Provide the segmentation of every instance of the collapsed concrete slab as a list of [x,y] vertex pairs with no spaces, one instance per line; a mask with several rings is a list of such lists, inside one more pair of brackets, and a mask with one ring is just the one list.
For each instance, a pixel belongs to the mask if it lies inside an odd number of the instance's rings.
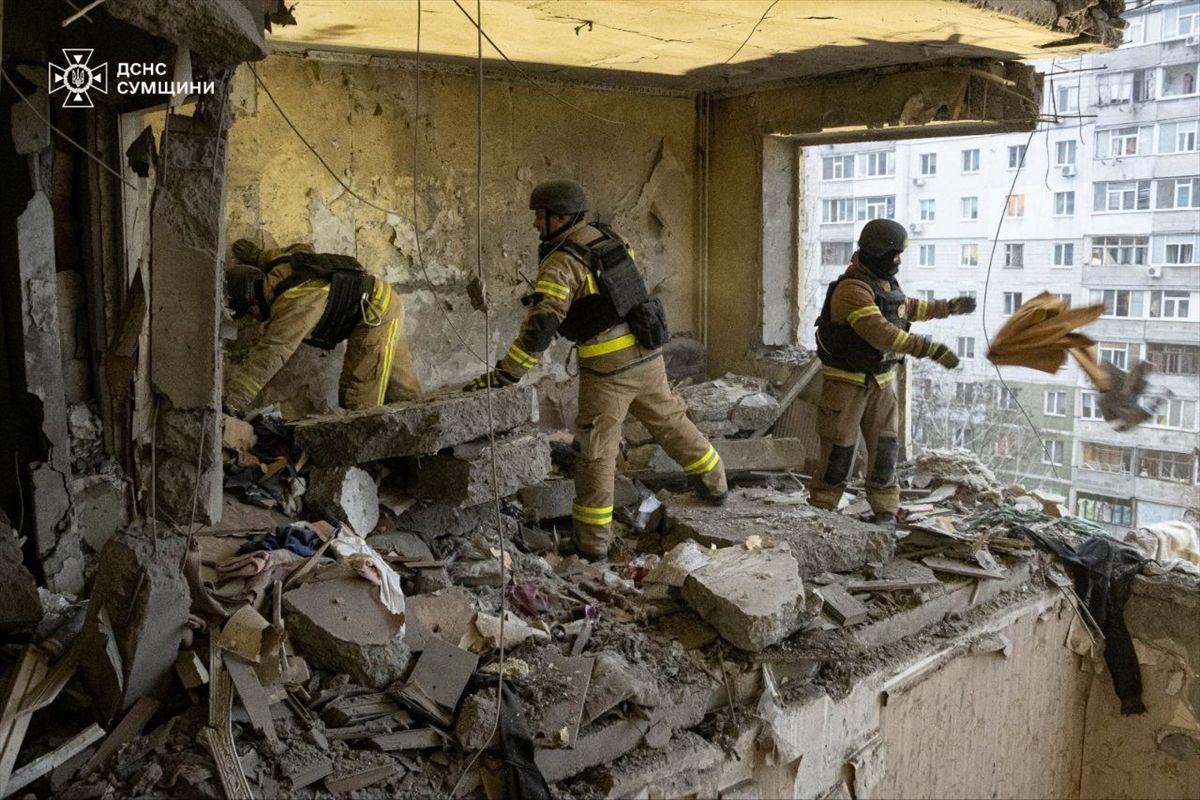
[[826,572],[847,572],[859,569],[870,563],[883,563],[890,559],[894,547],[891,534],[882,528],[838,514],[803,505],[781,505],[748,496],[745,490],[732,491],[725,506],[715,508],[687,495],[672,495],[664,501],[667,509],[666,531],[663,544],[667,549],[691,538],[705,546],[724,547],[743,544],[749,536],[755,535],[787,545],[798,563],[800,576],[807,578]]
[[[518,497],[531,518],[537,521],[569,517],[572,512],[572,506],[575,495],[574,481],[566,478],[557,478],[519,489]],[[633,505],[639,501],[640,493],[632,480],[626,476],[617,475],[614,484],[614,506],[619,507]]]
[[359,467],[339,467],[319,468],[310,470],[308,484],[304,497],[304,507],[310,516],[346,524],[355,534],[365,537],[373,531],[379,520],[379,502],[377,485],[369,473]]
[[711,551],[709,562],[690,573],[683,584],[683,596],[692,608],[728,641],[743,650],[757,652],[785,638],[799,628],[804,602],[804,590],[795,559],[784,547],[751,550],[738,546]]
[[160,531],[157,541],[148,531],[133,531],[111,538],[102,549],[80,642],[80,671],[99,718],[106,721],[120,715],[141,697],[156,690],[174,674],[174,662],[186,630],[192,598],[181,567],[185,544],[184,538]]
[[392,614],[380,603],[378,587],[363,579],[349,569],[339,565],[284,595],[285,626],[296,648],[315,666],[332,672],[349,674],[357,683],[380,689],[403,677],[412,658],[404,637],[404,616]]
[[545,478],[551,467],[550,447],[547,439],[539,434],[512,436],[497,440],[495,447],[495,476],[493,476],[493,448],[485,441],[471,442],[455,446],[450,453],[423,457],[414,461],[413,476],[408,487],[410,494],[461,508],[474,506],[515,493],[521,488],[536,484]]
[[6,520],[0,514],[0,631],[5,633],[32,627],[42,620],[43,608],[34,577],[23,563],[21,550],[14,532]]
[[[728,474],[744,473],[752,470],[765,471],[801,470],[805,464],[806,449],[802,440],[797,438],[759,438],[755,439],[727,439],[715,441],[714,446],[717,450]],[[626,472],[640,478],[666,477],[682,472],[682,468],[658,444],[649,444],[631,449],[627,456]]]
[[[318,465],[354,465],[387,458],[428,454],[487,435],[490,429],[487,395],[481,393],[455,395],[423,402],[393,404],[374,409],[308,418],[294,424],[295,441]],[[500,433],[537,420],[537,397],[533,387],[519,385],[493,390],[492,409],[496,432]]]
[[681,389],[679,393],[688,405],[688,416],[700,426],[728,426],[735,430],[753,430],[766,427],[773,423],[780,413],[779,403],[768,391],[768,384],[765,380],[746,376],[726,375],[725,377]]

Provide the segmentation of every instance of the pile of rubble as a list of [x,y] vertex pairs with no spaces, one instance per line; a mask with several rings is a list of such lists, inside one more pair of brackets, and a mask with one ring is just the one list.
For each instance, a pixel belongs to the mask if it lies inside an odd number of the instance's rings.
[[[14,650],[0,718],[0,797],[33,787],[66,799],[171,794],[207,797],[509,795],[548,796],[547,782],[562,796],[632,796],[648,790],[712,796],[735,785],[746,746],[776,747],[780,704],[807,685],[844,693],[861,670],[942,622],[1049,579],[1068,584],[1035,549],[1041,535],[1072,543],[1095,534],[1079,521],[1057,515],[1056,503],[1000,483],[968,453],[929,453],[906,467],[899,536],[855,517],[858,501],[848,496],[842,515],[811,508],[798,476],[805,456],[797,441],[767,438],[718,439],[717,447],[739,485],[720,509],[642,480],[679,473],[676,465],[628,460],[618,483],[618,539],[608,563],[592,564],[573,555],[566,541],[573,490],[546,436],[535,429],[537,403],[532,388],[496,390],[489,415],[485,398],[465,395],[301,421],[284,433],[267,414],[250,425],[229,419],[224,438],[234,523],[185,535],[149,525],[132,527],[104,543],[87,604],[50,603],[28,645]],[[691,398],[696,417],[747,431],[771,424],[765,385],[725,379],[693,388],[697,396],[741,399],[711,407]],[[294,517],[300,489],[305,520]]]

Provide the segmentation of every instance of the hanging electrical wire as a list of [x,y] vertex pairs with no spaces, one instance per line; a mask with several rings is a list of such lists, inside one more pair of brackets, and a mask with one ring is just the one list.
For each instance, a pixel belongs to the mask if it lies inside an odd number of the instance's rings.
[[773,0],[764,11],[758,20],[743,41],[733,53],[722,62],[722,64],[728,64],[737,56],[751,39],[767,16],[780,0]]

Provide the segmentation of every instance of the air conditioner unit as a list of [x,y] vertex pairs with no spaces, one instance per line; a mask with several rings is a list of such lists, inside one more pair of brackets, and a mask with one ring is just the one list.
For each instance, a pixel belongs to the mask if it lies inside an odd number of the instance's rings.
[[1147,273],[1150,278],[1162,278],[1162,266],[1148,266],[1147,269]]
[[910,233],[917,234],[921,232],[923,228],[922,224],[914,222],[915,223],[910,223],[909,227]]
[[1076,175],[1076,167],[1073,165],[1065,165],[1061,167],[1061,172],[1064,177],[1070,177]]
[[912,184],[915,186],[924,186],[924,177],[912,177]]
[[1200,35],[1194,35],[1188,36],[1185,40],[1185,44],[1188,46],[1196,46],[1200,45]]

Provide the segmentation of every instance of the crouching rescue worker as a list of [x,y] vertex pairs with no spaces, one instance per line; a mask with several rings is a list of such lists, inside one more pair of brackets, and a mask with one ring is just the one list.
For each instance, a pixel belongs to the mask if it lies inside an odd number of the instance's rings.
[[895,382],[897,367],[907,356],[932,359],[949,370],[960,363],[954,352],[927,337],[909,333],[910,323],[974,312],[976,299],[964,296],[948,300],[920,300],[906,298],[896,278],[907,241],[905,226],[890,219],[875,219],[864,225],[848,269],[830,285],[817,324],[818,355],[822,363],[823,387],[818,406],[817,430],[820,441],[820,465],[810,487],[811,503],[820,508],[836,509],[851,471],[860,428],[867,447],[866,494],[877,523],[893,529],[900,496],[894,471],[899,457],[897,396]]
[[317,253],[306,243],[265,251],[244,238],[234,243],[233,254],[240,263],[225,270],[225,285],[228,302],[235,320],[248,314],[266,325],[249,355],[226,371],[223,399],[229,414],[244,413],[261,390],[304,342],[328,351],[344,340],[347,346],[339,387],[339,404],[345,409],[362,409],[402,400],[419,399],[422,394],[404,332],[404,311],[401,297],[383,279],[368,274],[359,262],[349,256]]
[[588,205],[583,187],[573,181],[561,180],[542,183],[531,192],[530,205],[541,240],[535,292],[525,300],[528,311],[518,336],[496,367],[467,386],[467,391],[516,383],[534,366],[557,334],[577,343],[579,367],[579,408],[576,426],[575,497],[573,507],[574,540],[581,555],[596,559],[606,557],[611,540],[615,473],[625,418],[630,412],[691,478],[699,496],[717,505],[724,501],[727,491],[724,467],[715,448],[686,416],[686,403],[670,389],[661,348],[669,336],[662,301],[650,298],[628,244],[605,223],[583,221]]

